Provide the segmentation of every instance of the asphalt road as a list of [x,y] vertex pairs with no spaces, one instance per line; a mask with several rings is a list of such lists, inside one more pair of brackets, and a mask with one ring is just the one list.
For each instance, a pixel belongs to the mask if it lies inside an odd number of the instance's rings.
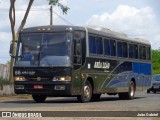
[[160,111],[160,93],[152,94],[154,93],[147,94],[146,91],[142,91],[144,92],[137,92],[134,100],[119,100],[118,95],[114,96],[102,95],[100,101],[96,102],[84,103],[78,103],[77,99],[73,97],[63,97],[47,98],[46,102],[44,103],[35,103],[32,99],[22,100],[24,99],[18,100],[14,100],[0,101],[0,111]]
[[101,96],[101,97],[100,101],[96,102],[84,103],[78,103],[77,99],[74,97],[67,97],[63,98],[59,97],[53,97],[47,98],[46,102],[44,103],[35,103],[32,99],[24,100],[18,100],[14,101],[10,100],[6,101],[0,101],[0,109],[3,110],[20,110],[24,111],[29,110],[51,111],[64,110],[68,111],[69,110],[75,110],[79,111],[86,110],[92,110],[119,111],[160,111],[160,93],[152,94],[154,93],[147,94],[146,91],[142,91],[144,92],[139,92],[135,94],[135,99],[133,100],[119,100],[118,95],[114,96],[109,96],[105,94]]

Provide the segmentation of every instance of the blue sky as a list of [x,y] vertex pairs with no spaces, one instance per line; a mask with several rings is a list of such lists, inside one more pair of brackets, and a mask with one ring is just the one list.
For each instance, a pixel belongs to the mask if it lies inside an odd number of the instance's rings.
[[[85,26],[92,25],[100,26],[109,28],[109,29],[126,33],[130,37],[136,38],[138,37],[148,39],[152,45],[152,49],[158,49],[160,46],[160,15],[159,11],[160,7],[160,0],[104,0],[61,0],[61,2],[67,5],[70,9],[67,15],[63,15],[59,8],[54,7],[54,11],[55,11],[70,22],[75,25]],[[9,9],[9,4],[10,6],[9,0],[0,0],[0,43],[1,41],[0,48],[1,48],[0,53],[0,63],[6,63],[10,59],[8,51],[9,51],[9,45],[11,40],[10,21],[9,23],[8,11],[2,9]],[[27,22],[25,26],[26,27],[41,25],[49,25],[49,11],[40,11],[45,9],[45,10],[49,8],[47,0],[35,0],[34,5],[33,3],[32,9],[41,10],[39,11],[31,11],[28,18]],[[17,10],[25,10],[26,8],[27,0],[17,0],[16,7]],[[16,28],[18,27],[22,18],[24,14],[24,11],[16,11]],[[53,23],[56,24],[67,24],[54,14],[54,18]]]

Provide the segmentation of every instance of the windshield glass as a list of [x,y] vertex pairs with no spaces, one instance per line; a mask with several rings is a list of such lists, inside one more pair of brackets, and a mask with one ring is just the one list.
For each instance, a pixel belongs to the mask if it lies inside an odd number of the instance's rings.
[[20,40],[18,44],[18,52],[15,66],[69,66],[71,65],[70,61],[71,51],[71,33],[32,33],[30,34],[21,34],[20,36]]
[[160,81],[160,75],[154,75],[153,78],[154,81]]

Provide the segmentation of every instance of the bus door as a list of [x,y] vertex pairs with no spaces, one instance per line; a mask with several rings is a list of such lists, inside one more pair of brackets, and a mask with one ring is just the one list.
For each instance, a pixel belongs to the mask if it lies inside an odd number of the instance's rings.
[[78,93],[79,94],[81,90],[81,74],[82,58],[82,51],[81,32],[77,31],[75,31],[73,37],[73,68],[74,66],[73,70],[73,74],[72,72],[73,78],[72,83],[73,87],[72,85],[73,90],[72,92],[76,94]]

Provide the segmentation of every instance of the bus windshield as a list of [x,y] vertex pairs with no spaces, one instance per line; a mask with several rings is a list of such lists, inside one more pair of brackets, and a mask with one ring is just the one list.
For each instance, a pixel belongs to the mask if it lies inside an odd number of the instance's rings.
[[32,33],[28,34],[21,34],[17,49],[18,49],[17,59],[16,60],[15,65],[18,66],[43,66],[41,67],[50,66],[70,66],[71,64],[70,58],[71,54],[71,37],[72,37],[71,33]]

